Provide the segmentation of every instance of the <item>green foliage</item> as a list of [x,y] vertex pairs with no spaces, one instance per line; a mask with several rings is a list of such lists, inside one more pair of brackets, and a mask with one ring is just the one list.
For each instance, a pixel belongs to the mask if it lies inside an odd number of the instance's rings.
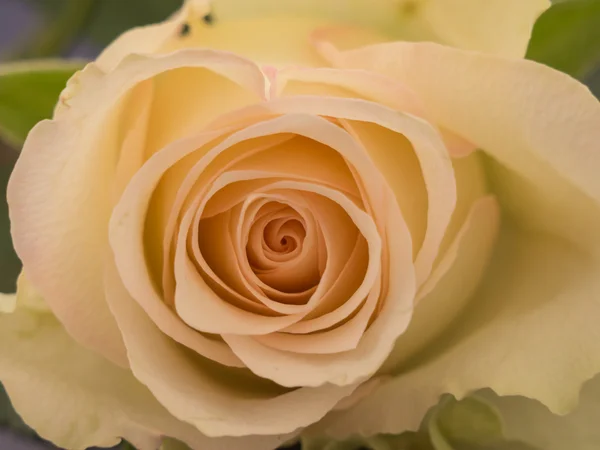
[[158,22],[163,21],[179,8],[183,0],[100,0],[87,34],[92,41],[103,47],[123,32],[131,28]]
[[34,433],[22,420],[12,407],[10,400],[2,385],[0,383],[0,427],[8,427],[19,432],[21,434],[33,435]]
[[306,435],[302,437],[303,450],[536,450],[521,443],[506,440],[503,435],[502,422],[496,410],[485,401],[476,396],[471,396],[459,401],[450,395],[445,395],[438,404],[429,411],[422,424],[420,430],[413,432],[406,432],[399,435],[382,434],[372,437],[355,436],[343,441],[337,441],[320,435]]
[[61,92],[66,85],[67,81],[83,64],[61,61],[40,61],[16,63],[10,63],[0,66],[0,138],[16,147],[22,144],[31,128],[41,120],[51,117],[55,105]]
[[[184,0],[95,0],[91,9],[91,16],[87,21],[85,29],[81,33],[81,37],[97,45],[99,49],[105,46],[126,30],[137,26],[141,26],[162,21],[178,9],[182,4]],[[76,4],[82,0],[30,0],[48,17],[49,21],[58,20],[61,16],[66,15],[71,4]]]
[[[14,292],[16,288],[16,279],[20,270],[20,262],[14,251],[11,240],[10,231],[10,226],[8,214],[8,206],[6,200],[6,186],[13,164],[13,160],[6,156],[2,155],[5,151],[8,156],[12,150],[4,149],[0,144],[0,156],[3,156],[0,160],[0,214],[0,292],[9,293]],[[2,395],[0,395],[0,410],[2,407]]]
[[541,15],[535,25],[526,58],[543,63],[573,76],[581,80],[587,79],[589,75],[600,62],[600,0],[570,0],[555,3],[545,12]]

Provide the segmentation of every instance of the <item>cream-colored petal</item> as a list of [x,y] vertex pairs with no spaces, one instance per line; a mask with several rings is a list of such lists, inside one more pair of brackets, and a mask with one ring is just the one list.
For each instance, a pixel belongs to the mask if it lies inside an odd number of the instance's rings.
[[431,405],[435,404],[442,393],[449,392],[460,398],[474,390],[490,387],[501,395],[522,395],[540,400],[556,413],[566,413],[576,407],[581,384],[600,372],[598,317],[600,288],[598,263],[571,244],[538,232],[524,232],[508,224],[503,229],[484,282],[457,322],[422,353],[417,355],[408,366],[402,367],[393,380],[381,386],[375,393],[346,412],[332,415],[320,425],[334,435],[345,435],[351,430],[358,433],[394,432],[417,428],[424,414]]
[[[422,248],[426,232],[440,225],[442,229],[432,232],[438,235],[438,240],[444,233],[444,222],[438,223],[429,212],[427,188],[418,158],[409,140],[401,134],[374,124],[355,121],[343,121],[342,124],[361,144],[385,178],[393,193],[404,218],[411,232],[414,256],[417,256]],[[429,258],[436,258],[432,254]]]
[[[184,48],[200,47],[231,51],[264,63],[321,66],[320,59],[308,42],[315,29],[322,27],[328,30],[327,37],[348,48],[372,43],[375,35],[378,41],[388,39],[437,41],[449,45],[513,56],[523,56],[529,40],[531,29],[538,15],[551,5],[548,0],[494,0],[483,4],[475,0],[461,0],[455,3],[442,0],[356,0],[349,8],[345,0],[295,0],[291,1],[263,0],[250,3],[238,0],[187,0],[181,10],[163,23],[133,29],[120,36],[98,58],[99,67],[106,72],[112,70],[129,54],[160,54]],[[206,17],[210,13],[211,22],[207,24]]]
[[513,57],[521,57],[525,55],[534,23],[541,13],[552,5],[549,0],[488,0],[483,2],[479,0],[411,0],[413,11],[410,12],[414,21],[437,37],[436,41],[450,46]]
[[543,450],[561,450],[566,449],[589,450],[595,450],[600,447],[600,431],[597,425],[597,420],[600,413],[600,377],[596,376],[585,384],[580,394],[580,402],[574,411],[564,416],[559,416],[552,413],[543,405],[537,401],[519,396],[507,396],[501,397],[488,390],[478,393],[496,407],[501,414],[504,425],[504,435],[508,438],[524,442]]
[[[322,17],[331,22],[362,26],[379,31],[390,38],[406,40],[435,40],[442,43],[468,49],[473,49],[494,53],[520,57],[524,55],[533,25],[538,16],[551,5],[549,0],[492,0],[483,3],[477,0],[461,0],[450,2],[446,0],[365,0],[355,1],[349,6],[345,0],[330,0],[326,2],[315,0],[292,0],[283,2],[275,0],[254,1],[251,5],[242,0],[213,0],[213,7],[217,20],[221,15],[225,21],[230,18],[265,17],[283,15],[298,17]],[[350,33],[346,39],[353,39]]]
[[325,68],[290,67],[278,71],[275,86],[277,96],[317,95],[321,94],[352,98],[358,93],[366,98],[403,112],[418,116],[424,116],[423,108],[416,94],[406,86],[391,78],[377,73],[364,70]]
[[[351,24],[372,28],[372,34],[391,32],[396,34],[400,29],[396,4],[392,0],[362,1],[355,2],[350,9],[340,0],[321,2],[313,0],[276,2],[271,0],[253,3],[250,8],[246,2],[223,0],[211,1],[205,0],[186,0],[184,7],[165,22],[129,30],[112,43],[99,57],[99,66],[106,71],[111,71],[127,54],[161,54],[184,48],[200,47],[231,51],[264,63],[320,66],[323,62],[310,45],[310,36],[316,28],[333,24]],[[353,42],[358,45],[369,43],[355,38]],[[207,23],[205,17],[210,11],[211,23]]]
[[17,298],[15,294],[10,294],[0,293],[0,313],[10,313],[14,311],[16,307]]
[[177,341],[212,359],[231,366],[243,366],[238,358],[223,344],[205,337],[183,324],[176,315],[164,302],[154,283],[145,258],[143,234],[143,230],[146,213],[153,191],[165,171],[186,155],[220,135],[222,131],[216,131],[175,142],[163,151],[158,153],[145,164],[128,186],[113,212],[110,227],[110,241],[115,253],[115,260],[117,267],[122,267],[121,276],[129,292],[139,303],[162,331]]
[[406,332],[397,340],[394,350],[382,368],[383,373],[395,373],[402,370],[402,363],[417,352],[425,348],[435,337],[439,336],[454,319],[461,314],[468,304],[484,273],[496,242],[500,219],[500,213],[497,201],[493,197],[489,196],[477,200],[470,209],[469,214],[455,238],[426,283],[421,288],[412,320]]
[[[532,61],[507,59],[428,44],[395,43],[374,46],[339,54],[338,63],[345,67],[369,69],[383,73],[400,81],[415,91],[434,121],[476,145],[498,162],[491,169],[492,189],[498,193],[502,207],[526,227],[545,230],[563,236],[595,252],[600,251],[600,185],[597,174],[600,163],[598,148],[600,140],[600,104],[584,85],[564,74]],[[439,82],[438,73],[444,73],[444,83]]]
[[13,314],[0,314],[0,380],[9,394],[14,407],[28,425],[44,438],[68,450],[83,450],[91,446],[113,446],[124,437],[141,450],[155,450],[165,434],[186,442],[193,450],[222,450],[242,447],[257,450],[270,450],[283,441],[279,437],[211,438],[204,436],[193,427],[174,418],[128,370],[115,366],[102,357],[78,345],[50,312],[41,312],[40,308],[30,309],[28,305],[44,303],[33,292],[19,289],[19,306]]
[[[136,377],[143,382],[173,415],[195,426],[207,436],[245,436],[249,439],[248,435],[275,435],[292,432],[319,420],[341,400],[349,395],[356,389],[356,385],[340,387],[327,386],[289,390],[257,377],[244,370],[227,368],[192,354],[160,332],[118,281],[118,274],[113,270],[109,275],[108,286],[115,289],[110,298],[111,306],[123,331],[131,367]],[[275,441],[285,442],[293,436],[287,435],[282,437],[272,436]]]
[[[373,71],[357,69],[318,68],[291,67],[277,71],[277,75],[272,83],[273,96],[318,95],[351,98],[358,96],[406,113],[428,120],[427,114],[417,95],[407,86],[392,78]],[[454,133],[443,128],[439,130],[450,155],[454,157],[462,157],[467,156],[476,149],[474,145]],[[332,47],[332,57],[334,62],[338,50]]]

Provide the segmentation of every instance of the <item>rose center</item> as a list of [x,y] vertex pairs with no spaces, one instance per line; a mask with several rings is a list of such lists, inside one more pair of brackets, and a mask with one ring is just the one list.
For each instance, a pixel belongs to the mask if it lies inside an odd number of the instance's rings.
[[318,284],[320,276],[317,266],[316,251],[314,243],[307,247],[306,242],[311,240],[305,218],[297,210],[290,206],[276,201],[270,201],[263,205],[254,216],[249,230],[246,248],[246,254],[251,269],[260,280],[270,286],[283,292],[302,292]]

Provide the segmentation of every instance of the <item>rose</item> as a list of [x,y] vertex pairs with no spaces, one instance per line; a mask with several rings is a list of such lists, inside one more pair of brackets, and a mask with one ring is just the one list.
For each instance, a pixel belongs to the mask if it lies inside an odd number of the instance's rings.
[[[483,387],[539,399],[558,413],[573,407],[581,383],[599,371],[593,336],[598,214],[595,151],[600,113],[597,102],[581,84],[544,66],[506,56],[494,56],[431,44],[383,43],[360,48],[363,43],[385,40],[374,32],[322,27],[324,19],[234,19],[225,1],[214,3],[214,25],[203,2],[190,2],[167,23],[126,33],[71,81],[62,95],[53,120],[40,123],[30,134],[8,188],[14,244],[25,265],[16,300],[23,305],[3,319],[1,378],[19,412],[43,435],[64,446],[109,445],[122,435],[141,447],[152,447],[162,435],[177,437],[195,448],[271,448],[298,435],[299,429],[341,437],[353,433],[396,432],[417,427],[427,409],[446,391],[461,396]],[[518,57],[525,44],[484,34],[471,41],[460,35],[460,21],[448,20],[432,30],[444,42]],[[443,2],[411,11],[404,30],[439,16]],[[512,2],[483,6],[482,17],[508,17],[513,17]],[[355,18],[362,25],[388,20],[386,3]],[[514,20],[531,20],[542,9],[532,2]],[[328,3],[312,6],[326,15],[340,11]],[[40,410],[39,397],[60,415]]]

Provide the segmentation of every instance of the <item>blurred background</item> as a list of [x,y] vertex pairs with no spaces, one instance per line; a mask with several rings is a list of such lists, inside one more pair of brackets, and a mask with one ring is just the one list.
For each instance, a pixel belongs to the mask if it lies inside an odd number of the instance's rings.
[[[39,86],[34,77],[17,82],[27,84],[28,97],[14,95],[15,81],[2,77],[1,63],[37,58],[70,58],[82,63],[95,57],[101,49],[126,29],[163,20],[181,5],[182,0],[0,0],[0,292],[14,292],[20,264],[11,246],[6,198],[6,184],[28,128],[48,115],[56,98],[54,94],[46,97],[36,90]],[[527,57],[564,71],[585,82],[596,95],[600,97],[600,0],[563,0],[542,16],[536,25]],[[0,450],[47,450],[56,448],[36,437],[11,409],[8,399],[0,385]],[[17,126],[19,133],[3,133],[3,124],[8,124],[17,115],[26,116],[25,125]],[[70,75],[67,71],[56,75],[50,82],[57,85],[49,91],[58,93]],[[132,448],[123,443],[118,449]]]

